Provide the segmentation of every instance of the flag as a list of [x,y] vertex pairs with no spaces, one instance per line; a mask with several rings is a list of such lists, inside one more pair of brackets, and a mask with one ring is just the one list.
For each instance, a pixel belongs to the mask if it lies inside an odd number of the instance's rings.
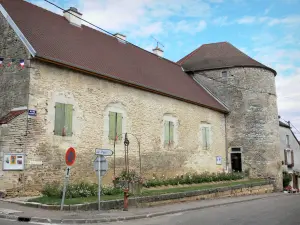
[[8,67],[10,67],[13,63],[15,60],[16,59],[11,59],[9,63],[8,62]]
[[25,65],[25,62],[22,58],[20,61],[20,65],[22,69],[23,69]]
[[0,67],[2,67],[4,59],[5,58],[0,58]]

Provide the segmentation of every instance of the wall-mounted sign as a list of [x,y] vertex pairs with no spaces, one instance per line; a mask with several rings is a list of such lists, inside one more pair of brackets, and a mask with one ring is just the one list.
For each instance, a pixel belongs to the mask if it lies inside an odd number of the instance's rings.
[[218,165],[222,165],[222,157],[220,156],[216,156],[216,164]]
[[3,170],[10,170],[17,171],[24,170],[25,160],[25,155],[22,153],[4,153],[3,164]]
[[28,115],[31,116],[36,116],[37,115],[37,111],[35,110],[28,110]]

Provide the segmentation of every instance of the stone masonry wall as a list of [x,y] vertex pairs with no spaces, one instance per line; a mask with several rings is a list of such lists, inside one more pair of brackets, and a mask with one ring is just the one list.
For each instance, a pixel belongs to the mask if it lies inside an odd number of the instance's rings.
[[[29,72],[27,68],[22,70],[19,66],[19,59],[24,59],[28,59],[29,55],[28,52],[13,30],[9,25],[6,20],[0,12],[0,57],[4,57],[4,62],[2,67],[0,67],[0,118],[4,115],[8,113],[12,108],[16,108],[22,106],[27,106],[28,101],[29,79]],[[18,60],[15,61],[12,66],[8,67],[9,58],[17,58]]]
[[27,122],[26,111],[20,115],[7,124],[0,125],[0,150],[1,148],[0,157],[0,190],[5,190],[10,193],[10,189],[17,189],[17,191],[22,191],[23,187],[24,177],[24,173],[21,171],[2,171],[3,165],[3,159],[4,153],[26,153],[26,126]]
[[[261,176],[265,177],[270,176],[277,179],[279,187],[281,187],[281,167],[278,118],[276,90],[275,89],[275,79],[274,74],[267,70],[256,68],[235,68],[224,70],[206,71],[195,74],[195,78],[210,90],[216,96],[226,104],[230,110],[230,114],[226,117],[227,125],[227,145],[229,153],[228,157],[230,163],[230,147],[242,147],[242,159],[243,163],[242,167],[244,171],[249,170],[251,177]],[[222,71],[227,71],[227,76],[222,76]]]
[[[202,172],[206,170],[211,172],[222,171],[225,166],[225,137],[224,114],[215,111],[180,101],[114,83],[77,72],[32,60],[29,107],[37,110],[37,116],[29,120],[25,180],[26,190],[39,190],[45,183],[55,181],[62,181],[66,167],[64,160],[64,155],[68,147],[73,146],[77,151],[77,160],[71,171],[71,182],[82,180],[96,181],[96,175],[93,169],[93,161],[95,157],[95,148],[108,148],[113,149],[113,143],[108,140],[107,113],[107,107],[115,107],[124,111],[125,126],[123,132],[133,133],[141,142],[142,175],[150,177],[154,174],[160,175],[171,176],[188,172]],[[74,108],[73,115],[73,137],[54,136],[55,102],[63,102],[73,104]],[[176,122],[175,131],[177,140],[175,146],[167,147],[163,146],[163,120],[166,116],[174,118]],[[139,171],[138,146],[134,137],[129,134],[130,168]],[[204,124],[209,125],[211,129],[211,148],[207,150],[202,150],[200,127]],[[116,169],[118,173],[124,166],[124,147],[123,141],[116,144]],[[104,178],[104,183],[111,183],[113,172],[113,157],[107,157],[109,161],[109,172]],[[216,165],[216,156],[221,156],[223,165]],[[39,165],[35,165],[35,162],[43,162]]]

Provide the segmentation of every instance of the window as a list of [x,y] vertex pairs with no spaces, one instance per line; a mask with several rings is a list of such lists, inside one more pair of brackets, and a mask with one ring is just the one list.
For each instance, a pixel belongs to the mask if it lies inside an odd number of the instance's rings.
[[293,150],[289,150],[285,149],[284,152],[284,164],[288,166],[289,167],[293,167],[294,165],[294,154]]
[[206,127],[202,127],[202,147],[204,150],[208,150],[210,147],[210,128],[205,126]]
[[286,145],[289,149],[290,146],[289,135],[286,135]]
[[122,113],[112,112],[110,110],[109,115],[109,140],[114,140],[119,141],[117,140],[122,140],[122,120],[123,118]]
[[164,143],[166,144],[170,144],[174,143],[174,122],[169,121],[165,121],[164,126]]
[[223,78],[227,78],[227,71],[222,71],[222,76]]
[[54,134],[60,136],[72,136],[72,125],[73,109],[73,105],[69,104],[59,103],[55,103],[55,121]]

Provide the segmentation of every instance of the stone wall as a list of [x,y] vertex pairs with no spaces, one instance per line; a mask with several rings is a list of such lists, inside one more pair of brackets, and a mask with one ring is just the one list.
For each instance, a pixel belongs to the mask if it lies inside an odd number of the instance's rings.
[[[27,106],[28,101],[29,79],[29,73],[28,68],[21,70],[19,63],[19,59],[28,59],[29,55],[28,52],[13,30],[9,25],[6,20],[0,12],[0,57],[4,57],[4,62],[2,67],[0,67],[0,118],[4,115],[8,113],[12,108],[16,108],[22,106]],[[8,67],[9,58],[15,58],[17,59],[12,66]]]
[[[36,61],[32,61],[29,107],[37,110],[37,116],[28,120],[28,137],[25,179],[26,189],[37,190],[45,183],[53,181],[62,181],[65,168],[64,155],[68,147],[73,146],[77,151],[77,160],[71,171],[71,182],[82,180],[96,181],[96,175],[93,169],[93,164],[95,148],[108,148],[113,149],[113,143],[107,139],[107,108],[111,107],[122,110],[124,112],[125,127],[123,131],[133,134],[140,140],[141,146],[142,174],[146,176],[159,175],[171,176],[188,172],[202,172],[206,170],[211,172],[222,171],[225,166],[225,133],[224,114],[215,111],[166,97],[135,89],[70,70],[43,63]],[[63,102],[73,104],[74,108],[73,115],[73,135],[70,137],[54,136],[55,102]],[[163,121],[166,116],[175,118],[175,125],[177,141],[174,146],[166,147],[163,143]],[[139,171],[138,150],[137,142],[134,136],[129,134],[130,168]],[[204,124],[208,124],[211,128],[211,148],[207,150],[202,150],[200,127]],[[124,166],[124,150],[123,141],[119,141],[116,145],[116,169],[118,173]],[[110,170],[104,178],[104,183],[110,183],[113,175],[113,157],[108,157]],[[221,156],[223,165],[216,165],[216,156]],[[35,166],[35,162],[43,163]]]
[[[254,177],[261,176],[265,177],[270,176],[277,179],[279,187],[282,187],[281,172],[281,167],[278,119],[277,100],[275,86],[275,79],[274,74],[267,70],[258,68],[231,68],[233,69],[222,70],[206,71],[197,73],[194,77],[203,85],[209,89],[212,93],[225,103],[230,110],[230,114],[226,117],[228,155],[230,163],[230,151],[231,147],[242,147],[243,171],[249,170],[250,175]],[[222,71],[227,71],[227,76],[222,75]]]
[[26,153],[26,129],[27,119],[25,111],[24,113],[20,115],[7,124],[0,125],[0,150],[1,148],[0,157],[0,190],[5,190],[10,193],[10,189],[14,189],[18,192],[22,190],[24,186],[22,185],[24,181],[24,173],[17,171],[2,171],[3,165],[3,159],[4,153]]

